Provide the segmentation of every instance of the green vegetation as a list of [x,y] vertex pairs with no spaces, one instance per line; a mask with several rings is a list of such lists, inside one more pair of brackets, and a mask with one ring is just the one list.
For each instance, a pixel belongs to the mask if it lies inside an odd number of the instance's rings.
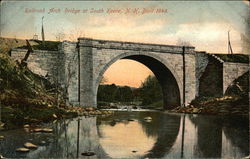
[[161,108],[162,107],[161,103],[163,103],[162,98],[163,100],[162,89],[158,81],[155,76],[151,76],[150,74],[142,84],[140,88],[140,96],[142,100],[142,105],[149,106],[155,106],[159,107],[161,104]]
[[223,61],[228,62],[234,62],[245,63],[249,63],[249,55],[237,54],[232,54],[234,55],[228,54],[213,54],[215,55],[222,59]]
[[[62,42],[58,41],[44,41],[44,44],[43,41],[39,40],[30,40],[36,42],[37,44],[32,46],[33,49],[36,50],[45,50],[54,51],[58,51],[58,45]],[[18,47],[18,48],[23,49],[27,49],[29,48],[25,45],[23,46]]]
[[98,96],[97,98],[99,102],[100,100],[99,104],[105,104],[113,102],[115,103],[119,102],[125,104],[125,103],[129,103],[134,101],[134,93],[132,89],[130,87],[126,86],[123,87],[113,84],[111,85],[100,85],[98,91]]
[[159,108],[163,106],[162,93],[162,91],[159,83],[155,76],[148,76],[144,82],[142,84],[140,88],[133,88],[126,86],[121,87],[114,84],[110,85],[100,85],[98,91],[98,98],[97,96],[98,102],[98,106],[107,106],[111,104],[109,103],[115,103],[119,105],[139,105],[148,107]]

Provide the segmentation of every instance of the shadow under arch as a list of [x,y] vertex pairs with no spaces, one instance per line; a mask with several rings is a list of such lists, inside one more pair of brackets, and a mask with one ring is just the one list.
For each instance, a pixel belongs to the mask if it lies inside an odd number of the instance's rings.
[[123,54],[122,54],[115,57],[106,64],[100,71],[95,84],[95,88],[96,88],[94,93],[97,95],[98,87],[104,73],[112,64],[121,59],[127,59],[134,60],[143,64],[151,70],[154,74],[158,80],[161,86],[163,95],[164,107],[166,109],[171,109],[182,104],[182,95],[180,92],[182,84],[179,77],[178,76],[174,69],[167,62],[156,55],[147,54],[143,53],[132,53],[128,52]]

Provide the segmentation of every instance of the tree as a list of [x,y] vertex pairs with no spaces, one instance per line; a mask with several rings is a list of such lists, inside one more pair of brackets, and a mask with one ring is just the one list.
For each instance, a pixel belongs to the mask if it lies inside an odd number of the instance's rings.
[[110,85],[99,85],[98,94],[98,101],[107,102],[129,102],[133,101],[133,92],[131,88],[127,86],[117,86],[114,84]]
[[55,34],[56,40],[59,41],[63,41],[66,35],[62,32],[59,32]]
[[149,105],[155,102],[161,101],[163,97],[162,92],[162,90],[160,85],[158,81],[155,76],[149,75],[146,79],[142,84],[140,88],[140,94],[142,101],[142,105]]
[[75,27],[72,31],[71,30],[69,35],[68,33],[68,39],[71,41],[78,41],[76,40],[80,37],[83,37],[84,35],[83,31],[81,31],[81,29],[77,27]]
[[183,46],[192,46],[190,42],[180,39],[178,39],[176,45]]

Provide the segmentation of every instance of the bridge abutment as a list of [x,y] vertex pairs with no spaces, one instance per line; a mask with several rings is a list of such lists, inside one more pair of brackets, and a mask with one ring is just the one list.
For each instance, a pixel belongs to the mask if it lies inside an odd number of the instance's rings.
[[78,78],[79,82],[79,104],[82,106],[97,106],[96,97],[94,86],[94,82],[93,67],[94,67],[93,62],[93,57],[92,44],[92,40],[90,39],[86,39],[88,40],[81,40],[81,42],[79,44],[79,74]]

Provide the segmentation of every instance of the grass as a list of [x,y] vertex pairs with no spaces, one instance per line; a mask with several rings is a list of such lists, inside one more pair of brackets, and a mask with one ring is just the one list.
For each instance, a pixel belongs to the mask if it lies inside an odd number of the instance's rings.
[[[58,51],[58,47],[61,42],[57,41],[44,41],[44,44],[43,41],[37,40],[31,40],[33,41],[37,43],[37,44],[32,46],[33,49],[36,50],[43,50],[54,51]],[[23,46],[18,47],[18,48],[23,49],[27,49],[29,48],[25,45]]]
[[234,55],[228,54],[213,54],[215,55],[222,59],[222,60],[226,62],[230,62],[245,63],[249,63],[249,55],[237,54],[232,54]]

